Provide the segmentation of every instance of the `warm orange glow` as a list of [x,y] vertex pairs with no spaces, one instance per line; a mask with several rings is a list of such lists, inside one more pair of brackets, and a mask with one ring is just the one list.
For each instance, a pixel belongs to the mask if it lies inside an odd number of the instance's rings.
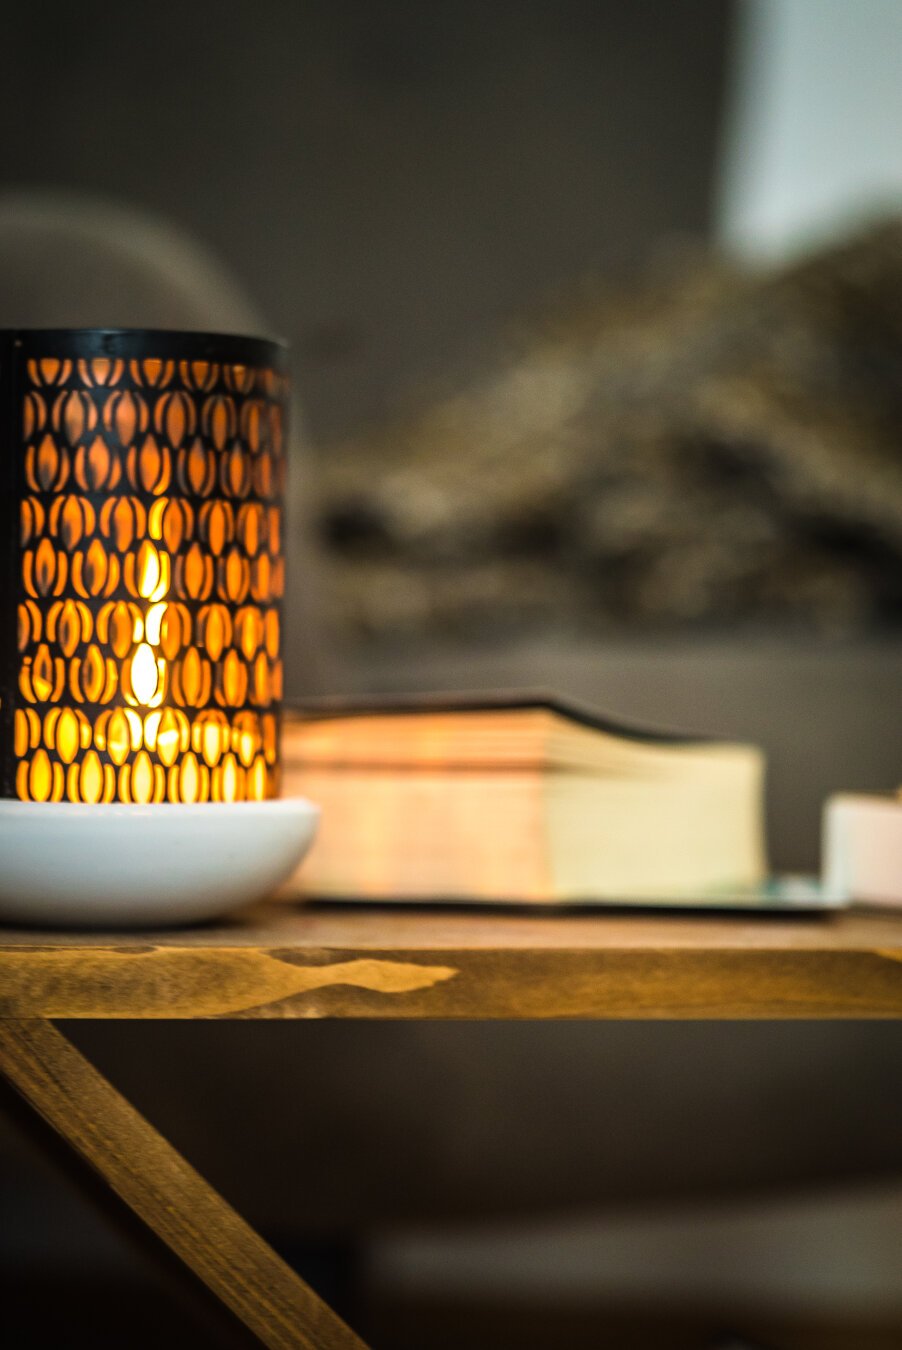
[[184,802],[192,803],[200,799],[202,782],[201,774],[195,755],[191,751],[183,758],[177,780],[177,787],[178,799]]
[[102,799],[104,787],[104,777],[103,768],[95,750],[89,750],[82,763],[81,770],[78,776],[78,784],[80,800],[87,803],[97,803]]
[[80,746],[79,724],[74,712],[68,708],[64,708],[61,712],[55,730],[56,750],[64,764],[68,765],[72,763]]
[[[149,708],[158,707],[164,700],[166,693],[166,661],[160,653],[160,629],[167,607],[162,601],[168,591],[170,576],[170,561],[168,555],[159,551],[149,540],[143,540],[137,552],[137,590],[142,599],[154,601],[143,617],[144,641],[139,641],[141,634],[136,622],[134,636],[137,643],[128,665],[129,702]],[[145,723],[145,745],[150,749],[157,749],[156,723],[150,740],[147,735],[147,723]],[[146,785],[146,774],[140,780],[142,792]]]
[[53,662],[46,644],[42,644],[38,648],[31,672],[31,682],[35,697],[37,701],[47,701],[51,696],[53,689]]
[[17,795],[33,801],[230,801],[275,795],[278,753],[276,707],[281,685],[279,601],[282,578],[279,504],[282,377],[273,371],[216,362],[96,357],[78,361],[49,357],[28,362],[21,407],[25,493],[19,506],[21,590],[16,598],[19,665],[12,737]]
[[123,710],[116,710],[112,714],[105,728],[105,744],[101,734],[100,741],[100,749],[106,749],[114,765],[120,767],[126,760],[132,748],[132,738],[127,713]]
[[14,751],[17,758],[21,760],[25,757],[30,746],[29,724],[25,711],[17,708],[14,720]]
[[140,643],[136,649],[129,666],[129,678],[132,692],[130,701],[143,706],[157,706],[162,700],[165,671],[165,663],[157,658],[153,648],[147,643]]
[[57,481],[60,471],[61,459],[59,451],[51,435],[47,433],[42,440],[38,448],[37,459],[37,482],[34,486],[47,492],[62,485]]
[[200,753],[205,763],[211,768],[216,766],[229,744],[229,724],[223,713],[210,711],[200,715],[192,728],[192,743],[196,751]]
[[46,752],[42,747],[33,756],[28,777],[28,786],[31,799],[35,801],[46,801],[50,799],[52,788],[52,765]]
[[228,802],[236,800],[238,796],[239,778],[239,771],[237,763],[233,754],[229,753],[224,759],[218,771],[221,800]]
[[212,585],[212,561],[196,542],[191,545],[184,559],[184,587],[188,597],[195,600],[204,599],[208,596]]

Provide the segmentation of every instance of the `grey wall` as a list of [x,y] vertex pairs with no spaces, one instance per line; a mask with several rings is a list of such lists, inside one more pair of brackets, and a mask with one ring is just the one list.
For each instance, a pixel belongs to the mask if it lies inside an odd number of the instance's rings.
[[295,345],[309,424],[315,437],[328,441],[397,403],[412,384],[471,353],[505,316],[589,266],[636,254],[662,234],[707,232],[730,4],[724,1],[586,0],[374,4],[369,0],[255,0],[85,1],[77,5],[46,3],[5,7],[0,58],[0,186],[53,186],[106,194],[168,215],[218,250],[282,334]]

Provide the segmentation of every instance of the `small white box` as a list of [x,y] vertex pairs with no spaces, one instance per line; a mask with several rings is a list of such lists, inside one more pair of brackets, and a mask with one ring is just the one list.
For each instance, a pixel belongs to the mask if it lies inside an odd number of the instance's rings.
[[898,795],[860,794],[839,794],[828,799],[825,806],[823,824],[822,880],[826,891],[869,903],[902,906],[902,800]]

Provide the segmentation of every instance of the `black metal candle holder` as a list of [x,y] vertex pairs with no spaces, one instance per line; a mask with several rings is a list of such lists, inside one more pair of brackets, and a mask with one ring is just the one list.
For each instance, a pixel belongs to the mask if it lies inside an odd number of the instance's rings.
[[272,342],[245,337],[132,330],[0,332],[0,426],[3,438],[0,537],[0,796],[32,802],[137,803],[263,800],[276,795],[278,784],[278,712],[281,695],[280,609],[284,580],[282,544],[287,382],[284,349]]

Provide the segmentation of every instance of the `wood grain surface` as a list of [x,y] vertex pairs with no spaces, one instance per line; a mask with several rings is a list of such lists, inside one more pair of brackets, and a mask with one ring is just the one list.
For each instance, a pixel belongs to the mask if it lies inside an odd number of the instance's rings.
[[44,1020],[0,1020],[0,1070],[23,1097],[110,1186],[113,1190],[270,1350],[366,1350],[365,1345],[70,1043],[56,1028]]
[[824,916],[486,911],[269,903],[212,927],[151,933],[45,933],[8,929],[0,936],[0,1016],[64,1018],[321,1017],[444,1018],[890,1018],[902,1016],[902,915],[854,912]]

